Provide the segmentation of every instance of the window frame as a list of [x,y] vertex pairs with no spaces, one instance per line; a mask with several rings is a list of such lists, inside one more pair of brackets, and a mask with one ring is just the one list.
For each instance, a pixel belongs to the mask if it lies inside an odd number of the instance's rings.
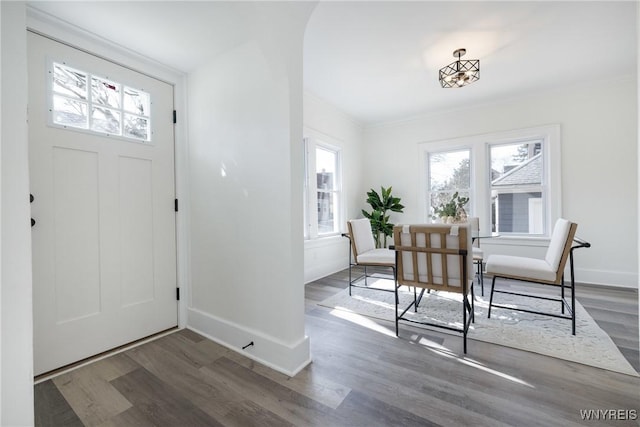
[[[342,163],[342,149],[337,140],[328,136],[309,130],[305,130],[306,135],[303,140],[304,146],[304,192],[303,196],[304,200],[304,236],[305,240],[311,240],[339,236],[342,231],[342,227],[344,216],[344,197]],[[318,191],[317,184],[316,159],[316,149],[320,148],[336,154],[336,172],[334,189],[328,193],[334,193],[338,204],[337,208],[334,208],[334,219],[336,226],[333,232],[323,233],[319,233],[318,214],[317,210],[318,200],[317,195]]]
[[[106,76],[88,71],[69,63],[66,61],[47,57],[46,77],[47,81],[47,124],[51,127],[98,136],[113,138],[127,142],[153,146],[153,122],[152,113],[153,107],[152,94],[145,90],[121,81],[117,81]],[[56,64],[86,75],[87,83],[87,92],[86,99],[74,99],[54,91],[54,68]],[[78,127],[54,122],[55,111],[54,106],[54,97],[56,96],[85,104],[87,107],[87,127]],[[118,85],[120,93],[120,107],[116,108],[109,106],[94,103],[92,99],[92,78]],[[91,116],[93,107],[97,107],[104,108],[116,111],[120,114],[120,134],[111,133],[94,130],[91,126],[92,121]],[[144,116],[125,109],[124,102],[124,94],[126,89],[129,89],[146,94],[149,99],[149,107],[148,116]],[[126,136],[124,127],[126,114],[147,120],[148,124],[148,139]]]
[[515,234],[502,235],[494,240],[501,241],[509,241],[520,240],[524,242],[549,239],[555,222],[562,215],[561,176],[561,131],[559,123],[507,131],[476,135],[466,137],[420,143],[419,148],[421,160],[421,168],[420,193],[423,198],[421,205],[421,217],[427,222],[431,221],[429,210],[429,174],[428,153],[455,151],[466,149],[471,149],[470,162],[470,169],[471,178],[469,211],[480,218],[480,230],[491,230],[491,187],[490,174],[491,168],[489,151],[491,145],[515,143],[536,140],[541,140],[543,145],[543,160],[544,168],[543,185],[546,191],[544,203],[547,207],[544,216],[544,233],[539,235]]

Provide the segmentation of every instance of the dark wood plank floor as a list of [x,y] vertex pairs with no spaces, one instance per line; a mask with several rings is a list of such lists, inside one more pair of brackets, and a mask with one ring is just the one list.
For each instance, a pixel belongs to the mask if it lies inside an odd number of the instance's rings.
[[[581,418],[581,410],[634,410],[640,413],[640,379],[531,353],[471,340],[468,355],[462,355],[460,337],[407,326],[402,327],[400,338],[396,338],[391,323],[336,315],[316,303],[346,287],[347,272],[341,272],[306,285],[306,330],[311,339],[313,363],[292,379],[216,344],[189,330],[182,330],[35,385],[35,413],[37,426],[369,426],[521,426],[638,425],[638,420],[612,420],[586,421]],[[637,292],[582,286],[577,293],[579,299],[635,368],[639,369]]]

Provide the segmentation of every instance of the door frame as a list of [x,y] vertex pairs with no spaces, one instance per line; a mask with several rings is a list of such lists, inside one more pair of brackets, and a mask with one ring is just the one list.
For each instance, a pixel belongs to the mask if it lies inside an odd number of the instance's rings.
[[189,209],[188,162],[187,151],[187,122],[186,118],[187,104],[186,94],[187,84],[187,75],[120,46],[44,14],[27,6],[27,30],[71,47],[164,82],[173,86],[174,108],[177,112],[177,122],[174,126],[174,161],[175,193],[179,203],[179,210],[176,214],[176,259],[177,285],[180,289],[180,299],[178,303],[178,328],[187,327],[187,310],[190,297],[190,280],[188,256],[189,240],[188,225]]

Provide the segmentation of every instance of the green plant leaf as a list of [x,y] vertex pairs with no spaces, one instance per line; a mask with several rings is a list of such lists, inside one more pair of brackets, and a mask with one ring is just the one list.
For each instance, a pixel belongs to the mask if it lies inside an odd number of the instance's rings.
[[389,188],[385,190],[384,187],[381,187],[382,193],[383,197],[382,195],[383,202],[387,201],[389,200],[392,188],[391,185]]
[[365,194],[367,195],[366,201],[372,208],[371,212],[362,211],[363,215],[370,220],[373,235],[376,242],[376,247],[381,247],[383,242],[386,248],[386,236],[392,236],[394,224],[390,223],[390,215],[386,215],[388,211],[395,212],[403,212],[404,207],[400,202],[400,198],[391,195],[392,187],[385,188],[381,186],[379,195],[373,188]]

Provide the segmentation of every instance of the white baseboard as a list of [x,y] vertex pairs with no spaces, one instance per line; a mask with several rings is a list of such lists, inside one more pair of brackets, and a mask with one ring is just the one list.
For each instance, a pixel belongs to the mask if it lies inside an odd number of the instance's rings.
[[[206,337],[219,344],[286,375],[293,377],[301,370],[311,362],[309,339],[306,335],[298,341],[292,344],[285,343],[264,333],[247,328],[198,310],[189,307],[188,314],[187,328]],[[242,349],[247,345],[252,342],[254,344]]]
[[[599,285],[606,285],[634,289],[638,289],[638,273],[626,272],[586,269],[575,269],[575,274],[576,282]],[[565,272],[565,280],[569,280],[568,271],[567,269]]]

